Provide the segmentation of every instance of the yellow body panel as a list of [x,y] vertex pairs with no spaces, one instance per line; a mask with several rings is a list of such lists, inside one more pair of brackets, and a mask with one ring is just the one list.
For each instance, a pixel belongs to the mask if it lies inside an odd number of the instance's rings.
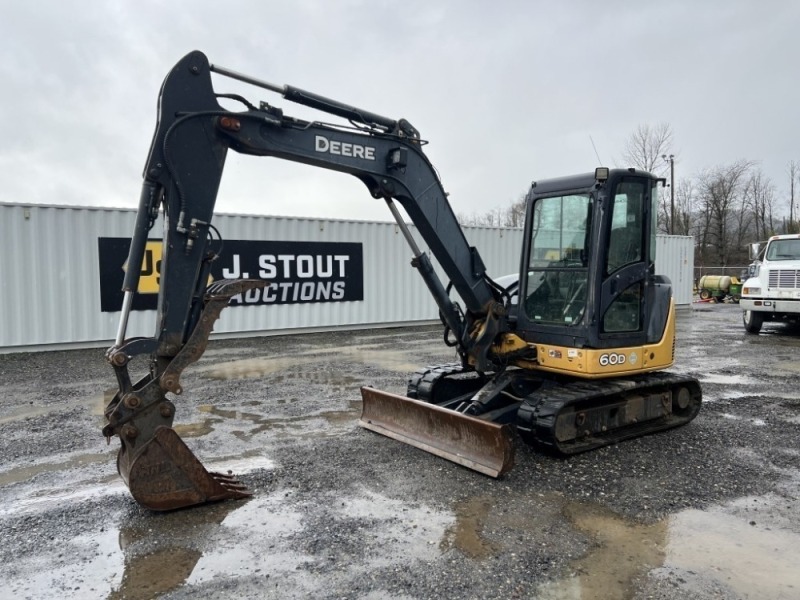
[[674,301],[671,301],[666,326],[662,337],[657,343],[639,346],[598,350],[541,344],[534,344],[537,350],[537,361],[518,360],[514,363],[521,368],[553,372],[588,379],[597,379],[628,375],[666,369],[674,363],[675,317]]

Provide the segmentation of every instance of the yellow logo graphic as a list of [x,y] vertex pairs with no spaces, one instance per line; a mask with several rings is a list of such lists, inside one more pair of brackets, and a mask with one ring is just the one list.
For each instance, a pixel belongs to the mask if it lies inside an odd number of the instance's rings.
[[[144,294],[157,294],[159,290],[161,264],[162,256],[162,241],[147,241],[145,248],[145,252],[142,263],[141,272],[137,293]],[[128,265],[127,259],[122,267],[123,271],[127,271]]]
[[143,261],[138,289],[138,293],[147,294],[158,293],[159,289],[162,252],[162,244],[159,240],[158,242],[147,242]]

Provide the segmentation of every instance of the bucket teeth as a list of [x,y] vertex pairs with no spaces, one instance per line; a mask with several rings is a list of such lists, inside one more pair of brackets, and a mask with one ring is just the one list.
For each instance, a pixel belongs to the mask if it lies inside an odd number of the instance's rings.
[[208,473],[223,487],[233,493],[241,493],[243,497],[248,497],[252,495],[244,484],[239,481],[237,477],[232,474],[223,474],[215,472]]

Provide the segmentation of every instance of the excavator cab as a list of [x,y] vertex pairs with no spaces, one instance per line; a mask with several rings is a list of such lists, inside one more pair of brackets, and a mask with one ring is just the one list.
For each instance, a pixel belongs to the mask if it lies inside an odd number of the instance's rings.
[[529,194],[520,286],[520,309],[517,318],[516,334],[531,343],[549,343],[577,348],[623,348],[654,342],[663,332],[670,305],[669,282],[654,273],[655,249],[655,201],[659,179],[649,173],[628,169],[599,169],[592,173],[534,183]]

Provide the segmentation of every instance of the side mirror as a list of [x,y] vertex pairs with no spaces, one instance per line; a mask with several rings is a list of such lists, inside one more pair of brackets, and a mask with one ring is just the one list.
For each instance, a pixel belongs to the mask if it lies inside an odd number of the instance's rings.
[[760,254],[761,248],[761,244],[757,242],[749,244],[749,256],[750,260],[756,260]]

